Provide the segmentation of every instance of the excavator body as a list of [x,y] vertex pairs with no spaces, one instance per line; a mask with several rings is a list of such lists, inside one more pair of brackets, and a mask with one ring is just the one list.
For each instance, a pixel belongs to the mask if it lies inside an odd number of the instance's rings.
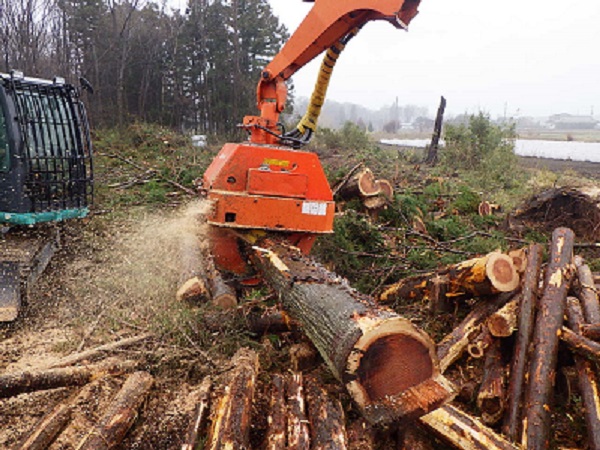
[[49,80],[24,77],[22,73],[14,72],[0,75],[0,323],[16,319],[24,298],[46,267],[59,245],[59,231],[57,223],[65,220],[86,217],[92,198],[92,178],[91,142],[86,114],[77,89],[60,78]]
[[[307,16],[281,50],[262,72],[257,88],[257,107],[261,115],[245,117],[241,126],[250,134],[247,143],[225,145],[204,174],[203,187],[206,196],[214,205],[207,219],[211,227],[209,239],[212,255],[219,270],[234,274],[238,279],[254,280],[252,267],[246,261],[241,241],[252,241],[256,233],[276,233],[286,239],[305,253],[309,252],[317,236],[332,232],[335,207],[332,193],[317,154],[297,149],[307,143],[315,129],[331,74],[337,58],[350,38],[367,22],[375,20],[387,21],[398,28],[405,29],[416,14],[420,0],[316,0]],[[323,52],[327,52],[306,114],[293,132],[282,134],[278,115],[284,110],[287,97],[286,81],[299,69]]]

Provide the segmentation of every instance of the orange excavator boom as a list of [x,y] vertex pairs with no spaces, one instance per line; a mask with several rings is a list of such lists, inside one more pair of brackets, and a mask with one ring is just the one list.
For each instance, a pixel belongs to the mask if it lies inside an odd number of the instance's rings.
[[[310,12],[282,49],[262,72],[257,89],[257,104],[260,116],[245,116],[242,126],[250,132],[249,143],[225,145],[204,174],[203,184],[207,197],[215,204],[208,218],[211,229],[210,243],[213,256],[218,267],[244,278],[250,271],[241,252],[238,237],[248,236],[257,230],[264,232],[284,233],[291,243],[308,254],[317,235],[332,232],[335,211],[332,193],[321,165],[315,154],[291,149],[287,145],[297,147],[307,142],[315,128],[335,61],[347,42],[365,23],[375,20],[386,20],[398,28],[405,29],[416,14],[420,0],[315,0]],[[285,107],[287,92],[285,81],[306,64],[326,50],[326,54],[307,113],[294,131],[286,134],[280,131],[279,115]]]

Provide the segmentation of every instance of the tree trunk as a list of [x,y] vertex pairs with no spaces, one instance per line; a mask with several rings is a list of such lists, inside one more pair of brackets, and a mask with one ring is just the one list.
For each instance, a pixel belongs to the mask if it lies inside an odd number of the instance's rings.
[[492,336],[497,337],[508,337],[512,335],[517,326],[517,318],[519,305],[521,302],[521,296],[518,295],[497,311],[491,315],[487,322],[487,327]]
[[[584,411],[588,440],[591,449],[596,450],[600,450],[600,402],[598,376],[592,363],[576,355],[575,360],[579,387],[584,407]],[[567,313],[569,326],[574,330],[579,330],[584,323],[584,316],[580,302],[576,298],[570,297],[567,300]]]
[[438,160],[438,156],[439,140],[441,136],[444,112],[446,107],[446,99],[442,95],[436,117],[431,143],[428,149],[428,153],[424,163],[431,165],[435,165]]
[[285,378],[280,374],[274,374],[271,379],[271,388],[270,410],[268,418],[268,429],[265,448],[268,450],[277,450],[286,448],[286,413],[285,390]]
[[503,437],[497,434],[492,430],[481,423],[480,421],[455,407],[450,405],[446,405],[420,418],[419,421],[429,428],[442,439],[458,449],[467,450],[518,450],[517,446],[512,444]]
[[496,311],[512,298],[513,293],[507,293],[490,300],[479,303],[473,309],[454,330],[437,344],[437,355],[439,359],[441,372],[444,373],[451,364],[458,360],[469,344],[474,339],[481,333],[483,325],[489,316]]
[[115,375],[123,373],[135,367],[135,363],[130,361],[122,361],[108,360],[99,364],[87,366],[71,368],[60,368],[37,371],[26,371],[0,375],[0,398],[6,398],[32,391],[53,389],[61,387],[74,386],[80,386],[88,383],[94,379],[106,375]]
[[347,449],[347,437],[345,427],[345,419],[343,410],[339,401],[330,397],[327,392],[318,383],[314,378],[307,378],[305,381],[306,397],[308,408],[308,418],[310,425],[310,432],[311,450],[343,450]]
[[209,408],[211,384],[212,384],[210,377],[206,376],[202,382],[197,393],[199,402],[192,420],[189,425],[182,445],[181,450],[195,450],[198,440],[198,435],[207,415]]
[[309,432],[306,417],[306,409],[303,384],[303,377],[302,373],[296,372],[287,377],[285,389],[288,413],[287,420],[287,449],[292,450],[308,450],[310,446]]
[[346,428],[348,440],[348,450],[373,450],[376,446],[377,442],[374,429],[366,420],[361,418],[362,419],[351,421]]
[[137,417],[137,411],[143,402],[154,382],[153,378],[149,373],[140,371],[132,374],[128,378],[121,389],[117,394],[102,417],[90,432],[77,446],[77,450],[100,450],[113,448],[121,442]]
[[557,228],[552,234],[551,252],[544,285],[544,291],[538,307],[539,312],[535,325],[533,340],[534,351],[530,366],[525,405],[526,417],[523,423],[522,444],[525,448],[535,450],[548,449],[549,443],[550,411],[548,407],[552,399],[552,387],[554,383],[560,330],[563,320],[567,295],[573,272],[572,264],[574,236],[572,230],[565,228]]
[[499,252],[493,252],[488,255],[459,263],[439,270],[434,273],[419,275],[407,278],[395,284],[386,287],[379,297],[380,303],[389,303],[399,301],[417,301],[430,297],[428,281],[436,277],[441,278],[446,285],[445,296],[451,298],[466,295],[477,296],[488,295],[512,291],[519,286],[519,276],[514,267],[512,258]]
[[249,449],[249,435],[251,415],[251,408],[254,396],[256,380],[259,368],[258,355],[253,351],[242,347],[231,360],[234,367],[230,375],[230,381],[214,410],[211,430],[205,446],[205,450]]
[[15,450],[46,450],[71,419],[72,410],[70,405],[60,403],[48,414],[41,419],[35,426],[32,432],[15,447]]
[[596,323],[600,323],[600,305],[598,291],[595,287],[594,281],[594,277],[588,265],[586,265],[581,257],[575,257],[574,259],[577,269],[577,276],[575,286],[577,293],[577,297],[580,299],[586,322],[590,324]]
[[505,390],[504,386],[505,378],[505,366],[502,360],[502,357],[499,340],[494,340],[490,346],[486,354],[482,383],[477,396],[477,405],[482,414],[482,419],[485,424],[492,425],[498,422],[502,417],[505,407]]
[[533,334],[535,314],[543,253],[543,248],[540,244],[530,245],[527,251],[527,262],[524,274],[520,299],[518,322],[518,332],[511,362],[508,389],[507,411],[503,425],[503,431],[506,436],[513,441],[517,441],[521,419],[521,400],[525,387],[528,353],[529,347]]
[[426,334],[416,328],[407,320],[390,311],[378,308],[372,299],[353,290],[347,282],[301,254],[298,249],[286,245],[264,242],[266,248],[254,247],[253,259],[256,267],[260,268],[265,278],[281,296],[284,309],[303,326],[303,330],[316,347],[336,378],[343,382],[367,419],[373,423],[384,423],[407,417],[417,417],[438,406],[449,397],[449,388],[438,370],[433,343]]

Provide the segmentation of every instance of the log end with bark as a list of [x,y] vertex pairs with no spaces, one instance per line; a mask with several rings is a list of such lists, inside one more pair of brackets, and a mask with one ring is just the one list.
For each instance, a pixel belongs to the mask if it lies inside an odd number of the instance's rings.
[[367,318],[363,327],[363,335],[356,343],[349,359],[345,376],[346,386],[367,419],[374,423],[416,418],[436,408],[448,400],[453,391],[449,383],[440,373],[433,343],[426,334],[416,329],[406,319],[395,317],[370,325]]

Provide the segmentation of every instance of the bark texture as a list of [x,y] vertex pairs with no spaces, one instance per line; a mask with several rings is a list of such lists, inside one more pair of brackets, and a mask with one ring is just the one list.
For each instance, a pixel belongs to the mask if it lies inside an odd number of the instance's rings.
[[[596,450],[600,450],[600,400],[599,391],[600,387],[597,372],[593,364],[589,361],[584,359],[580,356],[575,356],[575,361],[578,378],[578,383],[581,396],[583,401],[587,435],[590,449]],[[569,326],[574,330],[579,330],[584,323],[584,316],[580,302],[576,298],[570,297],[567,300],[567,313]]]
[[536,320],[532,344],[536,350],[533,354],[529,370],[529,374],[525,405],[526,416],[523,425],[521,444],[526,448],[534,450],[546,449],[549,445],[550,417],[550,405],[552,401],[552,389],[555,378],[560,329],[563,321],[567,294],[573,274],[572,258],[573,254],[574,235],[572,230],[565,228],[557,228],[552,234],[551,252],[544,285],[544,291],[539,303],[539,312]]
[[518,317],[518,332],[511,362],[508,389],[507,410],[503,425],[503,433],[515,442],[519,436],[521,420],[521,402],[525,386],[528,350],[533,334],[535,319],[535,314],[543,253],[543,247],[537,243],[529,247],[527,251],[527,263],[523,278]]
[[57,406],[48,414],[41,419],[35,426],[32,432],[15,447],[15,450],[43,450],[47,449],[57,436],[67,424],[70,420],[72,411],[70,405],[61,403]]
[[477,397],[477,405],[482,414],[482,418],[483,422],[489,425],[495,424],[502,418],[505,407],[505,389],[504,385],[506,372],[502,357],[499,340],[494,340],[487,351],[482,382]]
[[303,330],[316,347],[335,376],[344,384],[367,419],[373,423],[384,423],[407,417],[417,417],[438,406],[448,399],[450,388],[439,372],[433,344],[427,335],[413,326],[410,322],[391,311],[378,308],[372,299],[350,288],[347,282],[301,254],[298,250],[283,244],[264,242],[261,247],[253,247],[255,265],[261,269],[265,278],[281,296],[284,309],[303,326]]
[[135,420],[137,416],[137,411],[154,383],[153,377],[146,372],[139,371],[130,375],[105,412],[99,421],[84,439],[77,445],[77,450],[102,450],[114,448],[120,443]]
[[242,347],[231,360],[234,368],[230,374],[230,380],[214,410],[211,430],[205,446],[206,450],[243,449],[249,449],[249,435],[251,415],[251,408],[254,396],[256,380],[259,368],[258,354],[251,350]]
[[26,371],[0,375],[0,398],[5,398],[28,392],[51,389],[70,386],[81,386],[88,383],[94,379],[106,375],[116,375],[121,374],[135,367],[135,363],[128,361],[118,361],[111,359],[98,364],[86,366],[50,369],[39,371]]
[[193,450],[196,448],[199,433],[205,421],[209,411],[210,397],[210,392],[212,383],[210,377],[205,377],[198,390],[198,391],[193,394],[198,396],[198,405],[191,421],[186,431],[186,434],[182,445],[181,450]]
[[306,397],[308,408],[308,418],[310,425],[310,438],[312,450],[346,450],[348,445],[345,425],[345,416],[340,402],[336,399],[331,398],[328,394],[315,379],[307,377],[305,381]]
[[308,450],[310,446],[309,432],[307,423],[306,406],[303,383],[303,377],[302,373],[296,372],[290,375],[286,380],[285,392],[286,396],[288,412],[287,419],[287,448],[291,450]]
[[271,379],[271,388],[270,409],[268,419],[268,428],[265,448],[268,450],[276,450],[286,448],[286,413],[285,390],[285,378],[280,374],[274,374]]

